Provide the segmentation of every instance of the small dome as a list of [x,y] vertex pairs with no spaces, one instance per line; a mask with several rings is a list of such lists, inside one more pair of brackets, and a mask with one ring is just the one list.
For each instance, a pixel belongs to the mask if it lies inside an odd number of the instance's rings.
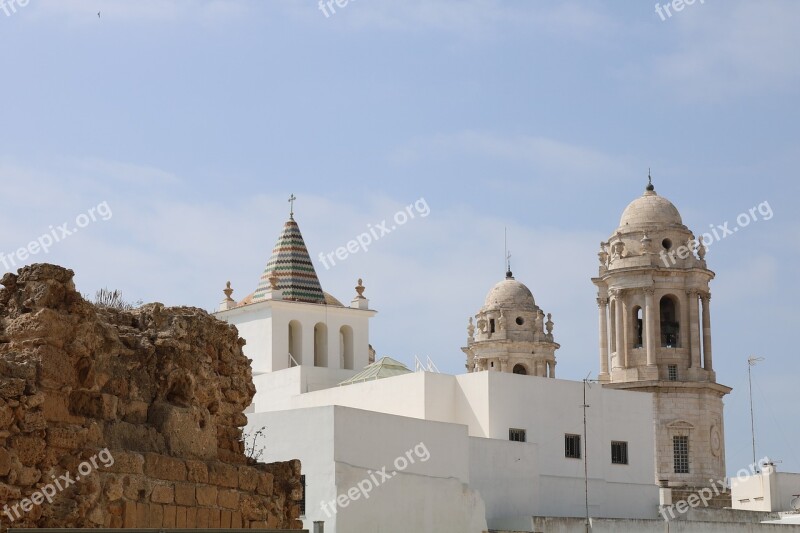
[[677,208],[667,199],[658,195],[652,190],[647,190],[644,195],[630,203],[624,211],[620,221],[620,229],[629,228],[633,226],[650,225],[668,226],[673,225],[682,226],[683,224],[681,216]]
[[496,284],[489,292],[486,297],[484,307],[487,308],[506,308],[511,309],[535,311],[536,305],[531,291],[523,284],[510,277]]

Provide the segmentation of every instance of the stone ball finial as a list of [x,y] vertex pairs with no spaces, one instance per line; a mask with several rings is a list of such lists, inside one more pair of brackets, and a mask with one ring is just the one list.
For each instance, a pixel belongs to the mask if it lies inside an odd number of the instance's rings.
[[234,291],[231,287],[231,282],[227,280],[226,287],[223,291],[226,297],[226,301],[233,301],[231,297],[231,295]]
[[360,299],[365,299],[364,295],[363,294],[365,290],[365,286],[363,286],[363,281],[360,277],[358,280],[358,284],[355,288],[355,289],[357,293],[357,298]]

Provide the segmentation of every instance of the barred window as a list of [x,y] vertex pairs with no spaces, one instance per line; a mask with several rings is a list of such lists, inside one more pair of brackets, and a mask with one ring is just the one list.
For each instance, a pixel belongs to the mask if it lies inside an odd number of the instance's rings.
[[522,429],[510,428],[509,431],[509,440],[517,442],[526,442],[526,430]]
[[677,381],[678,379],[678,372],[677,365],[672,364],[674,365],[668,365],[668,380],[671,381]]
[[674,473],[680,474],[689,473],[689,457],[688,436],[673,436],[674,471]]
[[612,464],[620,464],[624,465],[628,464],[628,443],[623,441],[611,441],[611,460]]
[[581,459],[581,439],[580,435],[568,434],[565,437],[565,457],[570,458]]

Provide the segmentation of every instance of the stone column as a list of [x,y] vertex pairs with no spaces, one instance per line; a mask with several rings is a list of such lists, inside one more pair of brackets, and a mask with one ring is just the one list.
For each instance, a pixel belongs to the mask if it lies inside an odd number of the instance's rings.
[[655,322],[654,287],[647,287],[644,289],[645,295],[645,317],[646,321],[645,328],[645,334],[647,365],[652,366],[656,364],[655,329]]
[[610,346],[610,351],[612,354],[617,352],[616,343],[616,303],[614,300],[614,305],[615,309],[614,314],[612,317],[610,307],[609,310],[609,324]]
[[554,378],[556,377],[555,372],[556,361],[548,361],[547,363],[549,370],[549,376],[550,378]]
[[713,371],[712,349],[711,340],[710,307],[710,293],[701,294],[702,306],[702,318],[703,340],[703,367],[708,371]]
[[599,339],[600,361],[600,374],[608,374],[609,370],[608,357],[608,332],[607,315],[608,299],[604,298],[598,298],[597,302],[599,310]]
[[500,366],[500,371],[503,372],[508,372],[508,357],[506,356],[501,356],[500,358],[499,356]]
[[687,291],[689,310],[689,322],[691,365],[692,368],[700,368],[701,352],[699,324],[699,304],[698,291],[694,289]]
[[622,292],[621,290],[614,290],[613,295],[614,295],[615,317],[615,339],[617,359],[624,368],[627,368],[627,359],[624,343],[623,303],[621,298]]
[[632,322],[629,315],[630,309],[627,302],[623,297],[622,299],[622,321],[619,326],[622,328],[623,335],[622,336],[623,343],[622,344],[622,355],[624,363],[624,368],[631,368],[631,363],[629,359],[629,349],[630,329]]

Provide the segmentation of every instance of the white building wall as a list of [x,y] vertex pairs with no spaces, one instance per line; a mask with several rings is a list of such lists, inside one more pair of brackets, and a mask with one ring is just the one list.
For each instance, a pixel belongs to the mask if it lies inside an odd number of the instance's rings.
[[[535,512],[547,516],[581,516],[584,512],[584,460],[565,458],[563,437],[568,433],[581,435],[583,454],[587,448],[583,436],[583,383],[495,372],[481,372],[455,376],[419,372],[379,380],[287,396],[289,390],[300,391],[303,375],[298,368],[273,375],[257,376],[257,388],[264,391],[256,410],[297,409],[321,406],[336,405],[371,411],[376,417],[373,427],[352,428],[352,432],[362,435],[377,431],[392,435],[399,416],[458,425],[471,437],[488,437],[470,445],[470,486],[478,490],[485,499],[490,517],[498,517],[537,502],[527,513],[527,521]],[[657,516],[658,490],[653,478],[654,450],[652,412],[652,394],[611,390],[595,385],[587,389],[587,415],[590,512],[592,516],[650,518]],[[611,465],[611,440],[627,441],[629,464]],[[526,429],[528,444],[510,460],[509,451],[519,450],[521,445],[508,442],[510,428]],[[292,386],[276,386],[277,379],[292,376]],[[463,479],[464,474],[455,470],[447,475]],[[459,445],[455,439],[449,443],[455,451]],[[325,374],[333,371],[324,369],[309,369]],[[356,464],[352,458],[340,462]],[[262,380],[271,380],[268,388]],[[525,489],[513,489],[516,483]]]
[[794,495],[800,495],[800,474],[792,473],[776,472],[774,465],[764,465],[761,473],[749,476],[735,477],[731,479],[731,491],[732,507],[736,509],[754,511],[788,512],[793,510],[791,505]]
[[369,318],[375,315],[375,311],[343,307],[277,300],[267,300],[216,313],[216,317],[236,326],[240,336],[247,341],[242,351],[251,359],[254,373],[272,372],[289,368],[289,323],[294,320],[301,324],[302,353],[293,355],[302,366],[314,366],[315,327],[319,322],[327,326],[327,368],[341,369],[340,331],[343,326],[349,326],[353,332],[353,370],[362,370],[369,362]]
[[498,523],[508,527],[510,517],[528,517],[539,513],[541,492],[539,477],[539,454],[538,445],[531,443],[523,443],[470,437],[470,485],[480,493],[484,499],[487,513],[486,517],[488,526],[493,529]]
[[[329,406],[249,415],[248,431],[267,426],[267,437],[263,442],[263,454],[260,459],[267,462],[299,458],[306,478],[306,513],[303,526],[311,531],[315,521],[324,521],[326,533],[361,531],[379,531],[389,533],[427,532],[436,533],[481,533],[486,530],[485,509],[481,496],[466,485],[469,479],[469,444],[466,427],[457,425],[432,422],[340,407]],[[385,480],[378,471],[384,472],[391,477]],[[343,498],[340,504],[332,505],[338,497]]]

